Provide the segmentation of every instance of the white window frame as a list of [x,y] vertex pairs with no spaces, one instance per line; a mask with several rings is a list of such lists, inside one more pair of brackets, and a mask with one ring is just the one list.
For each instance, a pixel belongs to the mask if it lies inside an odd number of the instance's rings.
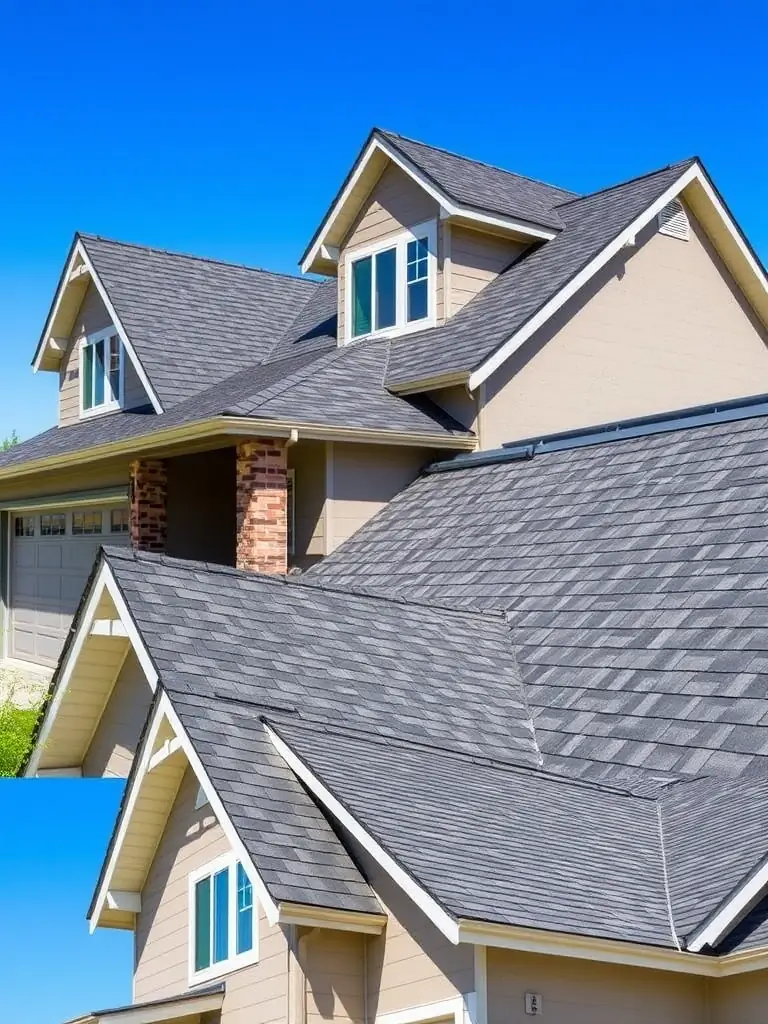
[[[436,323],[437,297],[437,220],[433,219],[371,244],[350,249],[345,251],[343,261],[344,287],[344,344],[374,337],[395,337],[434,327]],[[353,336],[352,275],[352,264],[360,260],[394,248],[396,251],[396,322],[393,326],[371,331],[363,335]],[[428,253],[428,317],[407,323],[407,283],[406,276],[408,242],[427,237]],[[375,257],[372,261],[372,326],[375,319]]]
[[[113,325],[104,329],[84,336],[79,341],[79,412],[80,418],[88,418],[124,407],[125,350],[119,333]],[[84,354],[87,347],[113,337],[117,337],[119,348],[119,393],[117,398],[86,410],[84,403]],[[105,379],[105,397],[109,385],[108,352],[107,353]]]
[[[210,980],[224,976],[258,962],[260,910],[256,894],[256,888],[251,878],[253,909],[253,945],[251,950],[240,954],[236,954],[237,897],[237,863],[243,861],[233,851],[219,857],[190,873],[188,877],[188,982],[190,987],[202,984]],[[228,900],[229,904],[228,925],[229,929],[228,948],[233,953],[225,960],[211,964],[208,968],[195,972],[195,940],[196,932],[195,909],[195,884],[203,878],[214,875],[225,868],[229,870]],[[247,866],[242,865],[247,874]]]

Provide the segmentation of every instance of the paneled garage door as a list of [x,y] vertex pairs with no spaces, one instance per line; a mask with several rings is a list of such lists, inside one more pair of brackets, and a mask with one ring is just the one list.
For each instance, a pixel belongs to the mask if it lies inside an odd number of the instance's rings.
[[100,545],[128,543],[128,506],[112,506],[20,512],[11,512],[10,566],[10,657],[43,665],[55,665]]

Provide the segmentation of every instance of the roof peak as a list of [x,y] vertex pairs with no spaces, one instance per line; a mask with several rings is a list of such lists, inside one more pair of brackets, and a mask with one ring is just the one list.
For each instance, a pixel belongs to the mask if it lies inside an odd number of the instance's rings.
[[572,198],[557,204],[555,208],[559,209],[567,205],[571,205],[581,201],[587,200],[603,194],[655,176],[679,168],[681,172],[701,160],[697,156],[693,156],[629,178],[605,187],[580,195],[576,195]]
[[297,275],[230,261],[148,245],[110,238],[92,233],[78,231],[75,236],[86,243],[90,241],[96,241],[123,248],[135,249],[146,252],[236,269],[287,279],[291,281],[314,286],[324,283],[323,281],[312,280],[303,275]]
[[768,393],[751,396],[602,424],[507,442],[497,449],[458,455],[452,459],[433,463],[425,468],[425,472],[434,473],[508,462],[529,460],[537,455],[603,444],[722,423],[733,422],[768,415]]
[[559,192],[570,195],[574,198],[568,202],[584,197],[579,193],[536,177],[518,172],[502,166],[462,154],[455,151],[379,127],[375,127],[373,131],[391,140],[400,140],[438,152],[474,165],[481,166],[510,175],[537,184],[542,185]]

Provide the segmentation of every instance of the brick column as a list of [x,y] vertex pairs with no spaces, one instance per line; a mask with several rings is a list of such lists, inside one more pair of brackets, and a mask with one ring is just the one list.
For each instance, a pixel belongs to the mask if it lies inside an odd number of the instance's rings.
[[287,573],[287,451],[283,441],[259,438],[238,444],[236,454],[236,514],[237,518],[236,559],[237,568],[265,573]]
[[130,466],[130,542],[132,547],[137,550],[159,552],[165,551],[167,534],[167,474],[165,461],[156,459],[144,459],[132,462]]

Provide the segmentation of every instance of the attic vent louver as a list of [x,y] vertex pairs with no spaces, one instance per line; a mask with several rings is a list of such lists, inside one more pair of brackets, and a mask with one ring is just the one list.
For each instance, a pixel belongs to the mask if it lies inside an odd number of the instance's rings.
[[679,199],[674,199],[658,214],[658,224],[660,233],[679,239],[687,241],[690,235],[690,225],[683,205]]

